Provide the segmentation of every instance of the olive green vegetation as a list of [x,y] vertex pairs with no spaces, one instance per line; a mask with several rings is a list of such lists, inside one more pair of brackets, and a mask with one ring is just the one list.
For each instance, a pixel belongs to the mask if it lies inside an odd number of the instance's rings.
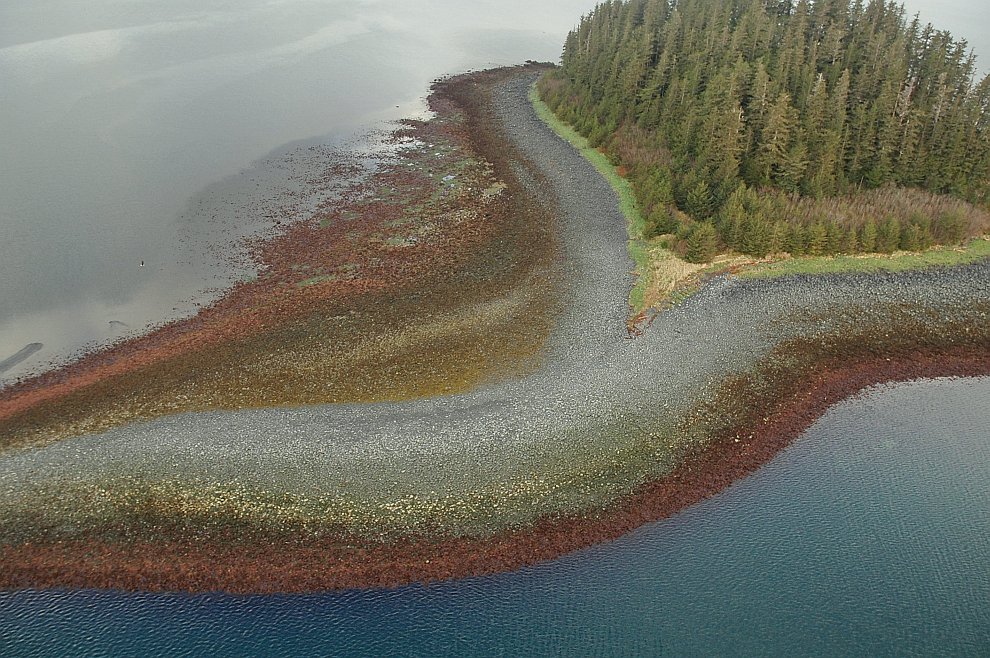
[[826,274],[848,272],[891,271],[895,272],[932,267],[960,265],[968,264],[990,257],[990,239],[974,239],[964,246],[954,248],[936,247],[920,253],[900,252],[890,255],[879,254],[826,257],[807,257],[755,264],[741,271],[738,276],[745,278],[764,278],[802,274]]
[[955,41],[949,33],[907,18],[902,6],[879,0],[611,0],[598,5],[566,38],[561,67],[540,79],[539,94],[553,112],[625,171],[644,220],[643,238],[667,234],[669,247],[689,261],[704,262],[727,250],[759,257],[787,252],[794,257],[925,250],[935,244],[954,245],[990,230],[990,76],[977,80],[975,60],[965,41]]
[[529,97],[538,116],[558,135],[580,152],[604,177],[619,197],[621,210],[627,222],[627,228],[630,238],[628,248],[636,267],[636,282],[630,294],[629,302],[635,314],[644,309],[645,290],[649,284],[650,274],[649,262],[650,258],[644,239],[645,222],[638,205],[634,191],[629,181],[620,175],[616,168],[605,154],[590,145],[587,139],[557,117],[541,99],[534,84],[530,90]]

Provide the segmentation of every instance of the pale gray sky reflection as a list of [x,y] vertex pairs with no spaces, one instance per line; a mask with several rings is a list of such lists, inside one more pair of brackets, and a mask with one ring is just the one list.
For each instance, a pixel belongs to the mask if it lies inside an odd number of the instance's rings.
[[[0,78],[3,82],[0,133],[0,360],[33,342],[45,343],[42,352],[3,375],[9,379],[81,348],[120,336],[119,320],[136,329],[196,310],[193,301],[209,300],[206,289],[225,286],[244,272],[208,256],[211,248],[245,232],[239,223],[259,196],[243,194],[252,184],[275,195],[289,176],[307,173],[273,163],[292,143],[337,144],[402,117],[421,114],[430,80],[445,74],[532,59],[557,60],[565,33],[595,4],[593,0],[456,2],[452,1],[175,0],[6,0],[0,7]],[[209,185],[210,200],[200,199]]]

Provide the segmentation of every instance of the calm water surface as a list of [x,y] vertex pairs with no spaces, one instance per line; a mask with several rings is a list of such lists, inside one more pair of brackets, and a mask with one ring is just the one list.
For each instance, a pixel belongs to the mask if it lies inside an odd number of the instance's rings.
[[424,114],[429,81],[441,75],[531,59],[557,60],[566,33],[595,0],[557,0],[553,2],[424,0],[4,0],[0,9],[0,363],[30,343],[42,343],[44,348],[0,375],[0,385],[87,346],[142,330],[147,324],[189,314],[251,269],[230,242],[272,226],[272,214],[286,207],[301,214],[332,194],[334,185],[315,185],[328,161],[324,151],[400,118]]
[[130,655],[510,655],[841,655],[986,655],[990,638],[990,378],[929,381],[883,388],[837,406],[768,466],[719,495],[671,519],[646,526],[619,540],[517,573],[393,591],[362,591],[322,596],[231,597],[227,596],[130,595],[100,592],[0,594],[0,655],[54,656],[66,653]]

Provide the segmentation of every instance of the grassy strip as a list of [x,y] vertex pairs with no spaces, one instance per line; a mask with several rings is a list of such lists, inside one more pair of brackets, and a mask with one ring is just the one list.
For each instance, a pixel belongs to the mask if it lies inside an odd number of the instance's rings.
[[627,222],[627,228],[629,236],[628,251],[635,264],[636,282],[630,293],[629,302],[634,314],[644,310],[645,293],[650,283],[651,273],[649,248],[643,237],[645,222],[639,210],[632,187],[629,181],[621,176],[606,156],[588,144],[588,140],[567,124],[561,121],[539,97],[535,83],[530,89],[529,98],[537,114],[554,132],[573,146],[601,173],[619,197],[621,210]]
[[788,275],[809,274],[831,274],[835,273],[889,271],[896,272],[942,266],[964,265],[990,257],[990,240],[978,238],[961,247],[936,247],[923,252],[899,252],[891,255],[881,254],[850,255],[826,257],[804,257],[764,263],[758,263],[744,268],[737,274],[743,278],[769,278]]

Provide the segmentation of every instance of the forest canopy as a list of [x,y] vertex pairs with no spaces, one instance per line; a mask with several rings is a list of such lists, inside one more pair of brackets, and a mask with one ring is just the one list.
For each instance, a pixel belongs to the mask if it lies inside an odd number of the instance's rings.
[[924,248],[934,243],[951,244],[990,228],[990,75],[977,81],[975,57],[965,42],[907,15],[900,4],[855,0],[622,0],[603,2],[567,36],[560,68],[540,80],[540,95],[553,111],[602,149],[628,173],[651,235],[674,234],[683,256],[704,261],[724,247],[759,256],[776,252],[820,254]]

